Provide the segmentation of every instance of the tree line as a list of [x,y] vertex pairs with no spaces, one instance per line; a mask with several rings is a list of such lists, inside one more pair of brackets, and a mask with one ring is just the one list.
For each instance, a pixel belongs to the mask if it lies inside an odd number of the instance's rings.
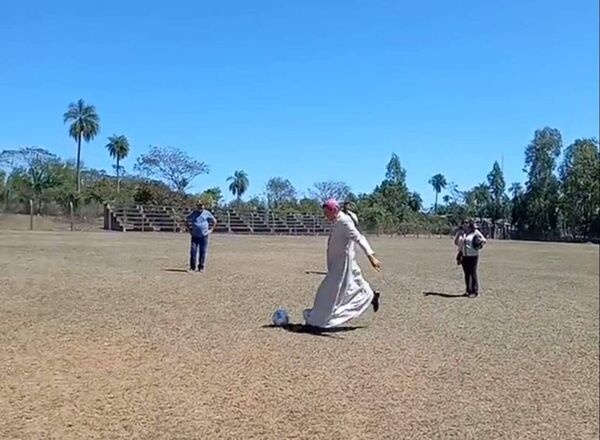
[[62,118],[76,144],[76,160],[65,160],[38,146],[1,151],[0,156],[0,201],[5,211],[25,211],[31,199],[37,213],[62,213],[72,201],[80,212],[101,206],[104,202],[173,205],[189,204],[194,198],[201,198],[212,208],[256,209],[319,213],[321,202],[330,197],[352,202],[367,229],[393,233],[401,231],[406,225],[436,226],[448,231],[463,219],[472,217],[483,219],[492,225],[509,224],[514,238],[549,239],[565,238],[582,239],[600,236],[600,156],[597,138],[580,138],[564,149],[560,130],[547,127],[537,130],[525,150],[524,170],[527,174],[527,182],[513,182],[508,188],[500,165],[495,161],[484,181],[467,190],[461,190],[442,173],[435,173],[429,181],[436,198],[433,209],[425,209],[420,193],[408,189],[405,171],[398,155],[393,154],[386,167],[385,178],[369,193],[355,194],[346,182],[332,181],[317,182],[302,195],[287,178],[279,176],[270,178],[261,195],[243,200],[250,187],[250,176],[243,170],[235,170],[225,183],[234,200],[226,205],[221,187],[207,189],[198,194],[190,194],[188,190],[196,177],[210,172],[209,166],[175,147],[151,146],[148,152],[137,157],[132,173],[127,173],[120,163],[129,155],[130,145],[125,134],[113,134],[107,138],[106,151],[115,160],[114,173],[83,167],[82,143],[88,143],[100,133],[100,119],[94,106],[80,100],[70,104]]

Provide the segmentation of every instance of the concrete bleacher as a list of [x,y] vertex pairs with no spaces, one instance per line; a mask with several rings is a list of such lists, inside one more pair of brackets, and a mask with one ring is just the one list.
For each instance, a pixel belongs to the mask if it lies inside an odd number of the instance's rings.
[[158,206],[149,205],[147,206],[141,206],[140,209],[144,214],[149,223],[153,228],[154,231],[161,232],[180,232],[182,229],[181,219],[172,207]]
[[[215,232],[222,233],[249,234],[311,235],[327,234],[331,226],[321,217],[308,214],[284,213],[261,211],[251,211],[239,212],[233,209],[227,210],[217,210],[213,213],[218,222]],[[187,231],[186,217],[190,210],[167,206],[143,205],[119,205],[115,206],[105,205],[104,228],[119,231],[131,231],[180,232]]]
[[266,234],[271,233],[271,229],[269,226],[268,220],[265,212],[257,211],[246,211],[242,212],[239,212],[239,214],[244,220],[249,227],[252,233],[259,234]]
[[252,232],[250,227],[242,217],[236,212],[232,210],[219,211],[215,216],[218,222],[216,232],[226,232],[242,234],[248,234]]
[[308,214],[299,214],[299,216],[306,229],[308,229],[311,233],[316,235],[325,234],[330,231],[330,225],[321,217],[316,216]]
[[178,232],[182,230],[181,221],[174,208],[148,205],[144,206],[138,205],[124,205],[112,208],[108,206],[105,210],[104,228],[120,231],[135,231]]
[[291,213],[259,210],[245,212],[240,214],[253,233],[259,234],[264,233],[292,235],[302,235],[323,234],[328,233],[330,227],[323,218],[306,214]]
[[139,206],[132,205],[130,206],[120,206],[115,209],[111,224],[113,230],[130,231],[153,231],[154,229],[150,224],[149,220],[145,216]]
[[284,218],[290,229],[292,234],[297,235],[312,235],[316,233],[324,233],[326,229],[322,224],[320,220],[310,215],[306,215],[295,213],[286,213]]

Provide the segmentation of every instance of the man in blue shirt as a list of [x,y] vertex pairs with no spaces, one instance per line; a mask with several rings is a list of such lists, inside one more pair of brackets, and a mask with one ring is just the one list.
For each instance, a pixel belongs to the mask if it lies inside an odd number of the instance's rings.
[[[205,263],[208,246],[209,233],[212,233],[217,223],[215,217],[208,211],[204,209],[203,201],[198,200],[196,203],[196,209],[191,212],[187,217],[188,230],[191,236],[190,261],[190,271],[195,271],[197,267],[199,272],[203,272],[205,267]],[[199,261],[197,266],[197,256]]]

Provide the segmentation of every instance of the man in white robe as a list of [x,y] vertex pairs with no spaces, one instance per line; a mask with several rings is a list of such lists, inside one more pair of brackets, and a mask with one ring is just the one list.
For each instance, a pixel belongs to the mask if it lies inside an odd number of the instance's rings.
[[334,200],[328,200],[323,206],[325,217],[334,224],[328,240],[327,257],[327,274],[318,288],[312,308],[304,311],[304,318],[307,325],[322,328],[329,328],[338,326],[360,315],[372,305],[377,312],[379,304],[379,293],[374,293],[367,281],[363,278],[361,270],[356,261],[355,248],[356,242],[363,249],[374,269],[380,271],[381,265],[366,238],[358,231],[352,219],[346,214],[340,211],[339,204]]

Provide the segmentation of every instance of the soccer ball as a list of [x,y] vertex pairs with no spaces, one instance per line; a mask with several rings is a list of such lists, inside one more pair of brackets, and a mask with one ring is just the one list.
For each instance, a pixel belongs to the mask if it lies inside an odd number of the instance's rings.
[[272,317],[272,321],[274,325],[279,326],[287,325],[289,322],[289,318],[288,314],[286,310],[282,308],[278,308],[273,314]]
[[477,250],[481,250],[483,247],[483,242],[479,236],[477,235],[475,235],[472,240],[473,248]]

